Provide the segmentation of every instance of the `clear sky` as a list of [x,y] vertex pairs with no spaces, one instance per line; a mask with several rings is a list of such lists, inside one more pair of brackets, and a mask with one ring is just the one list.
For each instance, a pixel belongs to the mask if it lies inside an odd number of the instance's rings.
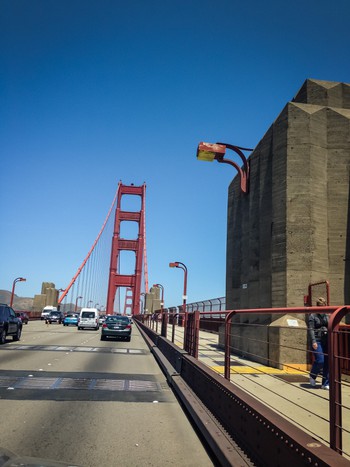
[[1,0],[0,7],[0,169],[1,176],[0,289],[11,290],[13,278],[24,276],[28,281],[17,285],[16,294],[29,297],[40,293],[42,281],[53,281],[59,289],[67,286],[92,244],[104,220],[120,180],[125,184],[147,185],[146,206],[148,267],[150,284],[158,282],[164,285],[166,307],[182,304],[182,271],[168,268],[169,261],[181,261],[188,266],[188,302],[225,296],[226,218],[228,185],[236,173],[232,167],[216,163],[205,163],[195,160],[198,141],[223,142],[254,148],[288,101],[292,99],[307,78],[350,82],[350,4],[349,0],[240,1],[230,0]]

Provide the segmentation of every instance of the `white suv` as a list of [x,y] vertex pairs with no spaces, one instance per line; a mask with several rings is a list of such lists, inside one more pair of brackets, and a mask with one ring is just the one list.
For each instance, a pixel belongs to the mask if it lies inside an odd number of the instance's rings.
[[97,309],[95,308],[82,308],[80,312],[80,314],[78,324],[78,330],[80,330],[84,328],[93,328],[96,330],[100,329],[99,328],[99,313]]

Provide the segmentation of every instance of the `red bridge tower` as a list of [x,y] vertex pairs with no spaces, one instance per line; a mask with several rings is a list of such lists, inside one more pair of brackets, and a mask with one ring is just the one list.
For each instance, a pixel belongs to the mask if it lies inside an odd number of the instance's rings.
[[[132,298],[131,311],[132,315],[139,314],[141,285],[143,264],[143,258],[145,255],[145,193],[146,185],[138,186],[133,185],[129,186],[119,183],[115,216],[114,231],[112,243],[107,302],[107,306],[106,311],[108,315],[114,313],[114,305],[115,297],[118,287],[126,287],[127,293],[132,293]],[[119,273],[119,256],[122,250],[135,251],[135,274],[125,275]],[[121,200],[123,195],[135,195],[141,197],[141,211],[121,211]],[[120,225],[122,221],[130,221],[138,223],[138,234],[137,239],[124,239],[120,238]]]

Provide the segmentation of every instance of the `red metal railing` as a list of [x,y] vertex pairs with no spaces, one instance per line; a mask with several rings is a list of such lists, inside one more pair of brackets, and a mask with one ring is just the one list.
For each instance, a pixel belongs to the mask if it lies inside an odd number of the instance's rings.
[[[232,318],[236,316],[253,315],[275,315],[296,314],[305,316],[313,312],[325,312],[330,314],[329,327],[329,348],[330,380],[329,403],[328,399],[328,391],[311,391],[308,382],[309,372],[307,355],[312,352],[306,348],[297,349],[297,343],[290,347],[305,355],[304,368],[301,364],[297,375],[293,375],[294,368],[289,368],[285,365],[289,377],[302,379],[305,384],[300,384],[291,389],[304,391],[307,397],[315,397],[319,400],[316,404],[329,404],[329,417],[315,414],[319,417],[319,421],[312,424],[328,424],[329,439],[321,438],[333,449],[340,453],[350,455],[350,444],[347,451],[343,448],[343,435],[350,439],[350,431],[344,427],[343,418],[350,420],[350,408],[348,403],[342,403],[342,389],[346,390],[349,398],[349,382],[343,379],[349,371],[350,326],[341,324],[341,319],[349,312],[350,307],[304,307],[292,308],[241,310],[233,310],[217,312],[198,312],[188,313],[187,325],[185,330],[181,325],[182,321],[182,313],[158,313],[154,315],[152,321],[150,316],[142,315],[138,317],[156,332],[186,351],[190,355],[201,360],[206,353],[206,363],[213,369],[223,375],[226,380],[236,382],[238,377],[243,378],[239,371],[235,371],[238,365],[244,365],[256,375],[262,374],[262,378],[269,377],[280,383],[282,381],[292,387],[293,383],[284,380],[278,372],[279,364],[271,359],[265,364],[276,369],[266,373],[265,369],[259,370],[255,362],[263,362],[263,357],[252,351],[242,352],[237,345],[233,345],[232,340],[238,341],[238,327],[255,327],[256,334],[267,335],[267,331],[261,332],[264,326],[268,328],[267,324],[247,324],[248,320],[243,318],[241,322],[233,322]],[[296,395],[294,403],[297,411],[302,410],[308,411],[306,417],[314,416],[310,407],[298,407],[298,400],[300,396]],[[215,324],[216,331],[203,332],[209,319]],[[259,337],[254,347],[268,347],[269,344]],[[283,398],[282,390],[275,396]],[[288,332],[292,333],[295,328],[288,328]],[[291,401],[282,400],[281,405]],[[211,349],[208,353],[208,343]],[[246,360],[241,360],[242,354]],[[273,385],[270,393],[274,392]],[[256,385],[257,378],[253,381]]]

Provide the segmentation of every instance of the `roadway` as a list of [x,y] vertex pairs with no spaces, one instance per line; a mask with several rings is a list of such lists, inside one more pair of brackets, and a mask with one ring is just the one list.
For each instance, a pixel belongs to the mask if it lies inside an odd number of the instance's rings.
[[101,466],[159,466],[172,465],[208,467],[214,464],[167,383],[163,374],[135,325],[131,341],[100,341],[100,332],[89,330],[78,331],[76,327],[65,327],[57,324],[47,325],[42,321],[32,321],[24,326],[21,341],[13,342],[10,338],[0,349],[0,408],[3,422],[0,449],[10,450],[18,455],[50,459],[84,467]]

